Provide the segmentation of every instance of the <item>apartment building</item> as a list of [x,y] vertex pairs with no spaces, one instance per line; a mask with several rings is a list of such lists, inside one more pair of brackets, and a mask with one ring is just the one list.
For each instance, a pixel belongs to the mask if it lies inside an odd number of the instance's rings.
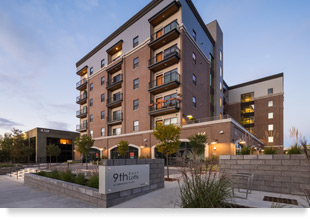
[[77,128],[81,135],[88,134],[95,140],[94,148],[98,149],[101,155],[105,155],[111,158],[117,158],[115,148],[119,140],[125,140],[129,141],[133,158],[140,156],[155,157],[156,153],[154,147],[157,143],[151,133],[157,124],[175,124],[182,125],[182,147],[186,148],[189,134],[195,132],[207,132],[209,141],[206,147],[206,155],[226,153],[235,154],[238,143],[245,135],[251,136],[254,146],[260,147],[264,144],[233,119],[224,115],[223,47],[223,33],[217,21],[205,24],[191,0],[153,0],[96,47],[76,63],[77,74],[81,78],[75,87],[80,93],[75,102],[81,106],[76,115],[81,121]]
[[225,112],[231,116],[246,128],[250,132],[258,138],[267,146],[283,147],[283,114],[284,108],[283,104],[284,102],[284,73],[277,74],[248,82],[228,87],[226,83],[225,96]]

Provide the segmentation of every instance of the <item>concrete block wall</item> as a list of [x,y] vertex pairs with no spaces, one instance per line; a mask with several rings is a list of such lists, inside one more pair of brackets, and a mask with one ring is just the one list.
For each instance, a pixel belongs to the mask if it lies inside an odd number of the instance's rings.
[[36,175],[36,174],[25,174],[24,184],[41,190],[50,192],[56,194],[70,197],[86,202],[90,203],[98,207],[107,208],[119,204],[123,202],[142,195],[146,194],[150,192],[164,187],[164,159],[116,159],[114,160],[103,160],[103,166],[116,166],[127,165],[146,164],[150,164],[150,185],[133,189],[118,192],[110,194],[100,194],[98,189],[91,188],[89,187],[76,184],[53,179]]
[[[220,173],[230,174],[245,173],[254,173],[254,180],[252,188],[254,190],[289,194],[304,195],[304,189],[310,189],[310,164],[304,155],[238,155],[232,156],[228,155],[224,155],[220,157],[219,165],[220,167]],[[242,179],[236,181],[242,184]]]

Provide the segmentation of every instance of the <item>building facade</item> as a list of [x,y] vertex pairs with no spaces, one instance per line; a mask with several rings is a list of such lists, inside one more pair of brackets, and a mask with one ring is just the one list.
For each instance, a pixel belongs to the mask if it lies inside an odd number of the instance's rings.
[[[239,133],[224,120],[234,120],[224,116],[224,103],[223,56],[223,33],[216,20],[206,25],[197,11],[191,0],[153,0],[140,11],[84,57],[76,63],[77,71],[80,81],[75,85],[80,94],[75,101],[81,108],[75,115],[81,120],[76,130],[82,135],[86,134],[92,136],[95,141],[95,148],[105,155],[111,156],[111,150],[119,139],[127,140],[135,146],[133,150],[143,147],[148,149],[149,154],[138,154],[151,157],[153,142],[137,141],[137,135],[144,133],[148,134],[159,124],[177,124],[183,126],[182,131],[188,126],[194,126],[191,122],[208,122],[205,126],[205,131],[221,122],[227,126],[227,144],[235,144],[236,138],[232,138],[231,133]],[[257,146],[262,143],[242,127],[242,135],[248,135],[252,137]],[[208,136],[210,140],[215,138],[209,131]],[[143,138],[143,134],[140,139],[150,141],[151,137]]]

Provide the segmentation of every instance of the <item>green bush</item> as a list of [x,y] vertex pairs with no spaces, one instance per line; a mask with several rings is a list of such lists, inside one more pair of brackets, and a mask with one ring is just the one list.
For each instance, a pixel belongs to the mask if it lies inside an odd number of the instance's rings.
[[37,175],[46,177],[47,176],[47,172],[43,171],[41,171],[37,173]]
[[288,150],[287,153],[290,154],[302,154],[303,153],[302,149],[296,146],[292,147],[290,147],[292,148]]
[[87,183],[87,186],[94,188],[97,188],[98,190],[99,186],[99,175],[97,174],[93,174],[95,175],[92,175],[89,179]]
[[243,147],[241,150],[240,154],[243,155],[250,155],[251,153],[251,147],[245,146],[247,147]]
[[211,156],[206,158],[205,160],[206,164],[210,164],[214,165],[219,163],[219,156],[213,155]]
[[48,173],[47,171],[46,176],[47,177],[55,179],[60,179],[60,174],[57,170],[53,170],[53,171]]
[[61,172],[60,175],[60,179],[63,181],[70,182],[74,182],[74,176],[71,171],[67,170],[69,171]]
[[85,175],[82,173],[78,173],[80,174],[77,174],[74,180],[75,183],[78,184],[83,185],[85,182]]
[[273,147],[265,147],[264,150],[264,154],[270,155],[273,154],[277,154],[277,150]]

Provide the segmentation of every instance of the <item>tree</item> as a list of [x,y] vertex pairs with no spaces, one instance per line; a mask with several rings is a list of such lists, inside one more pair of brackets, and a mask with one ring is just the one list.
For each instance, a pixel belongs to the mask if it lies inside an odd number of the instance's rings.
[[3,135],[5,136],[0,136],[0,161],[7,162],[11,160],[11,156],[10,156],[13,143],[13,138],[11,133],[7,133]]
[[60,155],[61,151],[61,148],[60,150],[59,146],[52,144],[48,145],[46,147],[46,153],[47,155],[50,159],[50,165],[51,163],[51,157],[53,156],[57,157]]
[[193,135],[188,138],[189,139],[189,143],[191,147],[191,151],[195,154],[198,155],[202,155],[204,153],[205,149],[205,145],[207,141],[207,135],[206,137],[205,133],[199,133],[194,135]]
[[129,145],[128,141],[124,141],[122,140],[118,143],[117,147],[117,151],[124,159],[126,155],[129,151]]
[[22,151],[27,145],[26,140],[25,140],[23,132],[21,130],[13,128],[12,133],[13,140],[12,145],[12,147],[10,153],[10,157],[12,158],[13,162],[20,161],[21,161],[23,157],[24,159],[24,155]]
[[35,152],[35,148],[31,146],[25,146],[22,150],[23,155],[27,158],[27,159],[28,164],[30,162],[30,158]]
[[157,150],[165,156],[167,163],[167,176],[169,180],[169,155],[173,154],[177,152],[180,146],[181,142],[179,139],[180,137],[180,132],[181,128],[180,127],[173,124],[168,125],[164,125],[158,124],[158,126],[153,130],[153,134],[154,136],[159,142],[156,146]]
[[77,137],[74,143],[77,145],[77,151],[83,155],[85,157],[86,161],[86,169],[88,169],[87,158],[88,160],[88,155],[92,146],[93,146],[94,142],[94,141],[91,137],[87,135],[84,135],[80,137]]

